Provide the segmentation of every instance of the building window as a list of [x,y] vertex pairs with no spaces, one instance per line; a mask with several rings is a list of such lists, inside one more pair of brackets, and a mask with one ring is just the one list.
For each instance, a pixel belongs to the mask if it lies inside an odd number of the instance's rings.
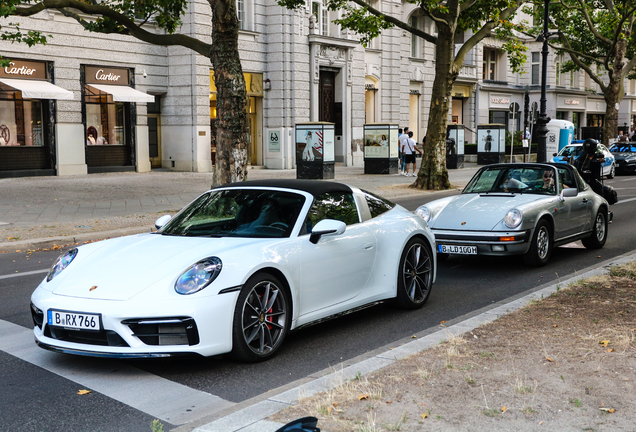
[[[411,57],[416,58],[420,58],[420,38],[411,32]],[[415,28],[419,28],[419,20],[417,16],[412,15],[409,20],[409,25]]]
[[603,114],[588,114],[587,117],[587,126],[590,127],[602,127],[604,122],[604,119],[605,115]]
[[254,22],[253,15],[253,0],[236,0],[236,6],[237,14],[239,22],[239,29],[242,30],[253,31],[254,27],[253,22]]
[[324,36],[328,36],[329,34],[329,24],[330,22],[328,16],[328,11],[326,7],[322,7],[322,17],[321,24],[322,35]]
[[531,85],[540,85],[540,52],[532,52],[531,55],[532,64],[531,65]]
[[489,123],[492,124],[501,124],[506,125],[506,129],[508,126],[508,119],[509,111],[490,111],[489,114]]
[[570,71],[570,88],[579,88],[579,75],[577,71]]
[[560,55],[557,59],[555,66],[555,85],[557,86],[561,86],[561,70],[562,58]]
[[484,49],[483,58],[483,71],[482,75],[484,80],[488,80],[495,81],[497,78],[496,70],[497,66],[497,54],[496,50],[490,49]]
[[630,92],[633,96],[634,95],[636,94],[636,79],[632,79],[631,81],[630,79]]
[[366,83],[365,86],[365,122],[368,124],[377,122],[376,117],[376,111],[377,89],[375,84]]
[[41,100],[34,100],[22,99],[22,93],[0,83],[0,146],[44,146],[43,115],[43,107]]
[[86,145],[126,145],[125,128],[125,111],[123,102],[115,102],[110,94],[97,90],[89,85],[85,85],[85,93],[84,98],[86,114]]
[[556,119],[561,120],[567,120],[568,118],[568,113],[565,111],[556,111]]

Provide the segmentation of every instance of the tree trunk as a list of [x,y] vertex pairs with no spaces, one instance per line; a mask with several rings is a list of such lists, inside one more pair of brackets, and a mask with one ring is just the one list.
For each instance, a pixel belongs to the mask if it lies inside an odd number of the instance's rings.
[[212,11],[212,47],[210,53],[210,57],[214,72],[217,91],[216,150],[216,161],[212,187],[220,186],[225,184],[247,180],[247,163],[248,155],[247,140],[246,87],[238,50],[238,20],[234,0],[209,0]]
[[623,82],[624,76],[625,59],[626,49],[626,40],[619,40],[616,45],[615,49],[614,66],[613,71],[609,71],[609,82],[604,93],[604,97],[606,104],[605,120],[603,126],[603,144],[609,147],[609,140],[618,137],[618,109],[623,98],[624,92]]
[[452,87],[457,74],[453,69],[454,49],[454,35],[448,27],[438,25],[438,42],[436,48],[436,63],[435,77],[432,89],[432,94],[426,136],[426,141],[421,164],[416,181],[409,187],[432,190],[440,190],[449,189],[450,185],[446,163],[446,149],[447,123]]

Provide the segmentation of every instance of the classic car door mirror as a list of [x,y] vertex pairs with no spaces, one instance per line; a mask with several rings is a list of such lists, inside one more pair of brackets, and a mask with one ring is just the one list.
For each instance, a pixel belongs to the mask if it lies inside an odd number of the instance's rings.
[[561,198],[563,199],[569,197],[576,197],[578,194],[578,190],[575,188],[564,188],[561,193]]
[[155,221],[155,225],[156,229],[159,229],[163,227],[172,217],[171,215],[163,215]]
[[346,228],[346,224],[341,221],[330,219],[324,219],[316,224],[311,233],[310,238],[310,243],[316,244],[322,236],[335,235],[339,235],[345,232]]
[[557,153],[553,153],[553,157],[556,157],[557,155]]

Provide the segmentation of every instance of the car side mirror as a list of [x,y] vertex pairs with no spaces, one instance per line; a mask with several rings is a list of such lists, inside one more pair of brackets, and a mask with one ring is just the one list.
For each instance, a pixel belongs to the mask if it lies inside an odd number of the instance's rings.
[[578,194],[578,190],[575,188],[564,188],[561,193],[561,197],[563,198],[572,197],[576,197]]
[[556,157],[557,155],[557,153],[553,153],[553,157]]
[[163,227],[172,217],[171,215],[163,215],[155,221],[155,225],[156,229],[159,229]]
[[337,235],[343,234],[346,229],[346,224],[341,221],[330,219],[324,219],[317,223],[314,228],[313,228],[309,239],[311,243],[315,244],[319,241],[322,236]]

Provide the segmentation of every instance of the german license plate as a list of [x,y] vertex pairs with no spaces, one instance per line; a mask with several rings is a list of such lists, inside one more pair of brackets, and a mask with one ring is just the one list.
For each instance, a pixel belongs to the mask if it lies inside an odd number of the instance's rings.
[[472,255],[477,254],[477,246],[470,246],[448,245],[438,245],[438,253],[463,254],[470,254]]
[[48,325],[52,326],[61,327],[67,329],[78,330],[101,331],[101,322],[99,314],[92,314],[55,310],[48,310]]

